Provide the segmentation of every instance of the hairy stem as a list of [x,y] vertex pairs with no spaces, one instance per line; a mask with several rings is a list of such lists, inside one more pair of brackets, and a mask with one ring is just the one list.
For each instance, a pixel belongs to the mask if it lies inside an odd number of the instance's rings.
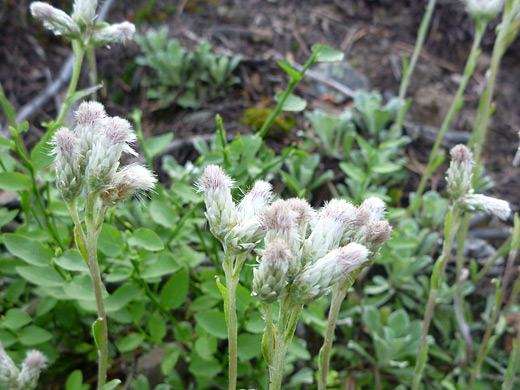
[[426,362],[428,353],[427,338],[431,321],[434,313],[435,303],[442,280],[443,275],[450,255],[460,222],[460,213],[456,208],[452,208],[448,213],[445,220],[445,239],[441,255],[436,261],[431,279],[429,296],[423,321],[423,325],[413,378],[412,390],[418,390],[422,375]]
[[62,123],[70,107],[70,103],[67,99],[75,93],[79,79],[85,51],[83,44],[78,40],[73,40],[72,43],[74,57],[73,66],[73,71],[69,86],[64,102],[61,107],[58,115],[55,121],[57,123]]

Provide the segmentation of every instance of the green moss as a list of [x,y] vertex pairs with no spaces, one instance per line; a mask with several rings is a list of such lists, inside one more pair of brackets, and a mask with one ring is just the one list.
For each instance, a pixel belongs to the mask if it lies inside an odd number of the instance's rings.
[[[273,112],[273,109],[268,107],[251,107],[244,112],[240,119],[240,123],[245,125],[254,130],[259,130]],[[266,135],[267,138],[273,138],[280,139],[286,137],[289,133],[291,129],[295,128],[297,124],[294,118],[289,115],[281,113],[277,117],[272,123],[269,128]]]

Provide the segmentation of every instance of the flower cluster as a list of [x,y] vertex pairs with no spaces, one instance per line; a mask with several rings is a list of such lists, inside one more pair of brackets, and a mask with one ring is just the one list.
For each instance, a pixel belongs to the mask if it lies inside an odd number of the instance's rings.
[[138,154],[132,149],[131,144],[137,140],[128,121],[118,117],[109,117],[105,112],[103,105],[97,102],[83,102],[75,113],[76,125],[72,131],[63,126],[55,132],[52,141],[54,148],[51,153],[55,155],[56,177],[56,184],[66,202],[74,201],[84,190],[88,193],[98,194],[104,204],[108,206],[121,201],[131,195],[139,195],[153,189],[156,179],[148,169],[137,164],[132,164],[119,169],[119,161],[123,153],[134,155]]
[[505,221],[509,216],[511,211],[509,205],[506,201],[483,195],[474,193],[473,185],[472,181],[473,177],[473,170],[475,163],[471,152],[465,145],[456,145],[450,152],[452,159],[446,175],[447,185],[447,189],[451,197],[455,200],[455,204],[465,211],[480,211],[490,213]]
[[26,357],[22,364],[22,369],[20,370],[16,366],[12,360],[0,344],[0,385],[10,390],[32,390],[36,389],[41,370],[45,368],[47,359],[42,353],[36,350],[27,351]]
[[218,166],[209,164],[197,184],[199,191],[203,192],[207,211],[206,214],[212,234],[221,241],[225,249],[230,253],[239,253],[253,249],[260,240],[265,236],[266,230],[265,221],[259,213],[272,199],[271,184],[260,180],[255,182],[252,189],[246,193],[238,205],[232,200],[231,189],[234,185],[234,181]]
[[303,199],[276,200],[272,203],[271,184],[258,180],[237,206],[233,200],[230,192],[235,182],[218,166],[209,164],[198,183],[198,189],[203,192],[207,210],[206,215],[212,232],[222,243],[227,252],[238,253],[251,250],[264,238],[265,249],[260,251],[259,266],[254,269],[253,293],[262,303],[270,304],[289,292],[293,301],[299,303],[308,303],[328,293],[337,282],[354,271],[370,264],[385,241],[390,238],[391,226],[384,220],[385,206],[383,201],[375,197],[365,200],[358,208],[344,200],[332,199],[318,213]]
[[90,43],[96,46],[104,46],[114,42],[119,42],[124,43],[128,40],[132,40],[135,33],[135,25],[127,21],[110,25],[94,24],[98,2],[97,0],[75,0],[73,7],[73,14],[69,15],[63,11],[44,2],[35,2],[31,3],[30,8],[31,14],[36,18],[42,21],[44,26],[58,35],[62,35],[70,39],[80,39],[85,43]]

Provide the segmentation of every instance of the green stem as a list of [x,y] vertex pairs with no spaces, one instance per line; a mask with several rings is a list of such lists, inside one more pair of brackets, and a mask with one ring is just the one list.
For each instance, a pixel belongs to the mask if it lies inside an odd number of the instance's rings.
[[464,301],[463,290],[465,282],[462,278],[462,271],[464,264],[464,256],[465,242],[469,228],[469,219],[470,215],[466,214],[463,218],[463,222],[461,224],[461,228],[457,238],[456,272],[456,289],[454,299],[454,305],[455,313],[458,325],[466,345],[466,365],[471,360],[471,349],[472,343],[470,329],[464,318]]
[[518,370],[520,359],[520,328],[517,332],[516,340],[513,343],[513,349],[510,356],[508,363],[504,380],[502,387],[502,390],[512,390],[515,374]]
[[55,121],[57,123],[63,123],[64,120],[70,106],[68,99],[70,97],[75,93],[79,79],[80,74],[84,56],[85,50],[84,46],[82,42],[78,40],[73,40],[72,45],[74,57],[73,66],[73,71],[68,90],[63,104]]
[[[293,303],[288,296],[282,300],[280,308],[280,317],[277,325],[276,334],[276,346],[274,356],[274,360],[272,368],[270,372],[270,381],[269,390],[280,390],[283,378],[283,373],[285,364],[285,357],[288,349],[292,341],[296,327],[304,305]],[[281,315],[283,311],[286,315]]]
[[481,366],[486,355],[487,351],[487,345],[490,338],[500,311],[501,307],[506,295],[506,291],[508,287],[515,260],[518,253],[518,249],[520,242],[520,222],[517,214],[515,217],[515,226],[513,234],[511,248],[506,266],[500,291],[497,291],[497,295],[491,317],[489,321],[481,344],[478,353],[476,362],[470,378],[469,384],[467,389],[471,390],[477,378],[479,377]]
[[236,291],[238,283],[238,279],[234,277],[234,270],[233,268],[234,256],[226,257],[224,260],[223,267],[226,279],[226,284],[227,298],[226,302],[227,308],[228,341],[229,359],[229,364],[228,368],[229,372],[229,390],[236,390],[237,382],[237,324],[236,301]]
[[[429,0],[426,10],[420,25],[416,42],[410,62],[404,70],[399,92],[399,98],[404,101],[407,92],[411,77],[413,73],[425,40],[427,32],[436,4],[436,0]],[[407,106],[403,105],[398,114],[395,125],[400,128],[402,126]]]
[[321,49],[316,49],[312,55],[303,66],[298,75],[300,76],[296,77],[291,76],[290,81],[286,89],[283,93],[275,108],[264,124],[262,126],[258,132],[257,135],[262,138],[265,136],[270,126],[282,110],[283,106],[293,90],[310,66],[314,64],[317,59]]
[[426,170],[422,177],[413,201],[408,210],[409,215],[421,205],[421,196],[431,175],[439,164],[436,164],[438,158],[437,154],[442,141],[446,132],[449,128],[455,116],[461,110],[463,103],[463,94],[474,71],[480,50],[479,50],[482,39],[487,27],[487,23],[481,23],[477,22],[476,27],[476,31],[472,46],[464,70],[463,77],[459,85],[458,89],[447,114],[442,124],[431,152]]
[[426,362],[428,353],[427,338],[431,321],[434,313],[435,303],[447,263],[450,255],[460,222],[460,213],[457,209],[452,207],[448,213],[445,220],[445,238],[442,252],[435,264],[431,279],[429,296],[423,321],[423,325],[413,378],[412,390],[418,390],[422,375]]
[[275,343],[274,344],[273,323],[272,304],[262,304],[264,312],[265,318],[267,338],[268,350],[269,366],[273,363]]
[[147,161],[148,168],[153,171],[153,157],[146,144],[142,128],[142,121],[141,123],[142,115],[142,111],[138,109],[135,109],[132,114],[131,117],[135,124],[136,128],[136,135],[138,139],[142,149]]
[[334,338],[334,333],[338,316],[342,303],[345,298],[348,291],[361,271],[361,269],[356,271],[351,275],[349,275],[340,281],[338,285],[334,288],[328,318],[327,328],[324,342],[320,351],[319,362],[318,387],[319,390],[326,390],[327,386],[327,381],[330,364],[331,349]]
[[108,367],[108,338],[107,321],[104,304],[103,295],[103,284],[99,269],[97,254],[97,242],[100,230],[100,226],[96,222],[98,219],[98,198],[97,194],[87,194],[86,207],[87,241],[86,250],[88,261],[88,266],[92,279],[95,295],[98,312],[98,320],[100,332],[99,334],[98,357],[98,378],[97,389],[100,390],[106,382],[107,371]]
[[229,150],[227,144],[225,129],[223,127],[223,121],[221,116],[217,114],[216,117],[217,129],[222,147],[222,152],[224,160],[225,166],[228,170],[231,166],[231,165],[229,157]]

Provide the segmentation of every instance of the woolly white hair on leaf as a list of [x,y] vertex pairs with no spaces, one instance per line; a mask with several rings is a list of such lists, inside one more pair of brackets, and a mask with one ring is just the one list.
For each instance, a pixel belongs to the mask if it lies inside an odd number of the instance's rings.
[[74,38],[79,36],[80,32],[80,28],[76,22],[67,14],[63,11],[43,2],[33,2],[30,6],[30,12],[35,18],[41,20],[46,28],[58,35],[63,35],[69,38]]

